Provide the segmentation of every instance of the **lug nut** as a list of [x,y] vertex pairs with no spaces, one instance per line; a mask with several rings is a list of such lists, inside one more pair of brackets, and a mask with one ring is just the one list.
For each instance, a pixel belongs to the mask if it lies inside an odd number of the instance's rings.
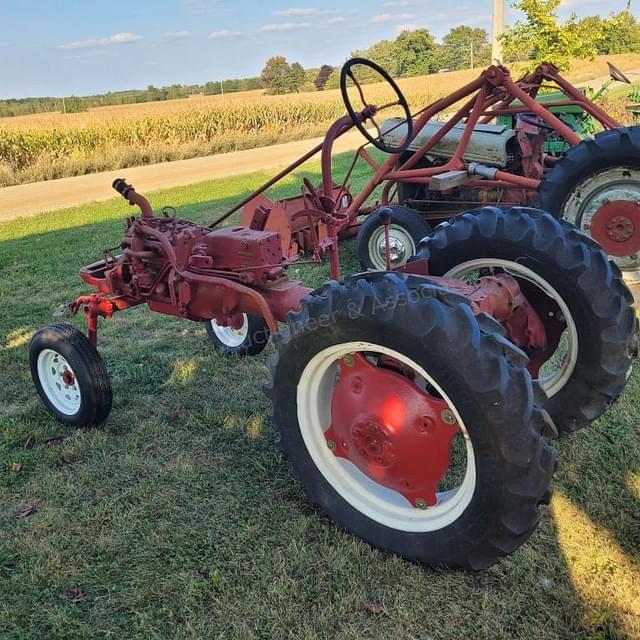
[[328,440],[327,443],[328,448],[333,451],[336,449],[336,445],[335,441],[331,440]]
[[343,361],[345,365],[349,367],[353,367],[355,363],[355,362],[354,358],[352,354],[347,354],[343,357]]
[[444,409],[441,413],[441,417],[442,421],[446,424],[452,425],[457,423],[457,420],[455,416],[451,410],[447,408],[448,409]]
[[415,506],[419,509],[425,510],[428,506],[426,502],[423,498],[417,498],[415,501]]

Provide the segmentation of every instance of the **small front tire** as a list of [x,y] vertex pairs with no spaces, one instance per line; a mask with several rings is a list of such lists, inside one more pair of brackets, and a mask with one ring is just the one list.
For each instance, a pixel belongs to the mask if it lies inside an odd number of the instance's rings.
[[68,324],[56,324],[41,329],[33,337],[29,346],[29,357],[31,373],[37,392],[50,413],[60,422],[75,427],[91,427],[102,423],[109,415],[112,405],[112,391],[106,368],[99,354],[83,333]]
[[[403,265],[413,256],[420,241],[426,236],[432,232],[432,227],[417,210],[398,205],[390,205],[384,209],[390,209],[392,213],[389,226],[391,257],[391,267],[397,267]],[[358,231],[357,242],[357,251],[360,262],[363,269],[386,270],[384,226],[380,215],[382,210],[380,209],[368,215]]]
[[269,329],[264,319],[260,316],[243,313],[238,316],[236,326],[232,324],[223,325],[213,319],[205,323],[206,330],[210,340],[219,351],[228,355],[240,357],[250,356],[259,354],[267,345],[270,335]]

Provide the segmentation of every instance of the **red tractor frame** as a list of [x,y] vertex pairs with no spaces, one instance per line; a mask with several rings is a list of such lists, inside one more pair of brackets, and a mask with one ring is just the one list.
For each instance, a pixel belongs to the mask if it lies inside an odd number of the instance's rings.
[[[356,113],[346,96],[347,118],[340,118],[329,130],[322,146],[323,184],[318,190],[306,180],[301,198],[271,206],[254,194],[243,215],[251,217],[249,225],[215,228],[229,213],[207,227],[168,214],[155,216],[150,203],[121,178],[112,185],[141,215],[128,217],[119,250],[104,251],[102,259],[81,269],[80,276],[96,290],[67,304],[71,312],[85,311],[88,335],[67,324],[54,324],[35,333],[29,348],[31,373],[39,395],[52,416],[71,426],[90,427],[105,421],[113,407],[109,373],[97,350],[99,319],[142,303],[152,311],[204,323],[214,345],[226,353],[240,356],[260,353],[273,333],[277,352],[270,362],[272,381],[267,387],[280,444],[312,498],[336,523],[375,545],[423,563],[480,569],[518,548],[537,527],[540,506],[549,501],[555,455],[544,439],[558,432],[580,429],[603,413],[622,391],[629,376],[636,326],[630,295],[617,268],[597,244],[569,224],[535,209],[484,207],[455,217],[423,238],[414,260],[393,269],[367,271],[340,282],[338,238],[348,232],[373,186],[385,182],[434,180],[437,173],[396,164],[411,140],[412,120],[401,92],[389,78],[407,117],[405,141],[391,147],[382,134],[374,139],[363,124],[381,110],[369,104]],[[376,176],[355,200],[331,179],[330,163],[333,141],[353,124],[392,156],[379,167],[361,148],[357,153],[376,167]],[[492,66],[476,83],[422,112],[417,125],[475,91],[480,92],[457,115],[472,124],[489,115],[492,103],[506,110],[512,97],[538,114],[536,104],[520,84],[510,82],[506,69]],[[312,250],[316,260],[329,253],[333,280],[313,291],[286,274],[302,248]],[[378,212],[384,228],[386,264],[390,267],[392,206]],[[461,140],[461,151],[440,176],[459,168],[465,143]],[[271,229],[278,217],[288,228],[281,234]],[[485,180],[502,185],[507,177],[500,173]],[[352,60],[343,71],[343,80],[357,62]],[[571,137],[561,122],[550,121]]]
[[[381,67],[364,59],[352,59],[342,68],[341,89],[348,113],[331,127],[322,142],[219,218],[212,227],[242,208],[241,224],[251,229],[277,231],[281,236],[284,255],[292,259],[305,252],[319,259],[330,251],[338,240],[359,234],[358,249],[363,268],[382,268],[385,262],[382,224],[375,210],[381,206],[396,205],[392,221],[392,265],[399,266],[415,252],[418,240],[432,229],[429,223],[439,222],[475,206],[534,205],[568,220],[595,238],[625,271],[640,269],[640,134],[637,128],[626,129],[561,75],[553,64],[543,64],[516,81],[504,66],[489,66],[476,80],[412,114],[398,86]],[[504,155],[511,160],[487,164],[467,159],[470,143],[478,131],[500,116],[513,116],[516,126]],[[261,194],[319,152],[321,156],[322,183],[318,189],[306,183],[301,196],[273,202]],[[356,152],[348,171],[337,186],[332,177],[332,154],[334,142],[355,125],[368,140]],[[579,107],[606,131],[617,131],[616,137],[597,135],[595,140],[584,140],[553,111],[565,107]],[[356,72],[362,66],[374,71],[394,90],[396,99],[380,107],[368,104]],[[354,198],[350,193],[348,184],[357,161],[365,161],[374,172],[370,180]],[[543,151],[548,136],[565,140],[567,158],[550,156]],[[376,121],[377,114],[390,107],[400,107],[404,118],[392,120],[388,128]],[[458,111],[437,123],[439,128],[421,144],[420,133],[440,116],[446,116],[454,107]],[[541,90],[557,92],[565,98],[542,104],[535,100]],[[597,183],[590,194],[591,182],[604,170],[611,172],[606,190]],[[371,144],[390,155],[382,162],[377,161],[366,149]],[[457,135],[444,154],[432,155],[453,131]],[[378,187],[383,187],[379,203],[367,207],[367,201]],[[351,104],[355,90],[365,108],[357,112]],[[339,276],[338,260],[332,260],[333,277]],[[375,136],[364,125],[371,123]]]

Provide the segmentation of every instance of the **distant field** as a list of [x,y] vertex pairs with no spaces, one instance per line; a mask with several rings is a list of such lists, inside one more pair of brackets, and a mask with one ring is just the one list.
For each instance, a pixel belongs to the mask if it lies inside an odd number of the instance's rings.
[[[328,124],[345,111],[338,90],[269,97],[258,91],[149,103],[96,108],[79,114],[48,113],[0,119],[0,186],[36,181],[158,162],[189,158],[307,138],[323,133]],[[412,106],[421,106],[447,94],[477,76],[478,69],[402,79],[398,82]],[[602,58],[591,62],[576,62],[569,75],[572,80],[579,82],[607,74],[606,60]],[[640,68],[640,55],[620,55],[607,57],[623,69]],[[625,119],[624,98],[606,104],[616,117]],[[367,96],[382,96],[383,86],[369,85]]]

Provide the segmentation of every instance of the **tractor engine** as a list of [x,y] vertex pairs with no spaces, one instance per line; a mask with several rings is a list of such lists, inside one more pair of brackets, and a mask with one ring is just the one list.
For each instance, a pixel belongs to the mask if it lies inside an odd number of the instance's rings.
[[[544,153],[543,148],[548,132],[534,122],[518,117],[515,130],[505,125],[479,124],[475,126],[463,158],[468,176],[457,179],[455,187],[438,177],[429,184],[402,183],[398,185],[400,202],[427,213],[449,215],[463,209],[479,205],[527,204],[534,202],[536,195],[534,191],[514,186],[508,189],[496,188],[489,183],[496,170],[505,171],[534,179],[541,179],[544,172]],[[466,128],[463,123],[452,128],[414,168],[421,168],[442,166],[450,161],[459,145]],[[416,136],[400,160],[400,165],[413,156],[416,151],[435,137],[447,123],[435,121],[428,123]],[[392,118],[385,121],[382,126],[383,138],[387,144],[399,144],[406,134],[406,123],[400,118]],[[486,188],[481,187],[481,180],[489,181]]]
[[125,236],[120,246],[122,253],[117,256],[105,251],[105,259],[83,268],[79,275],[102,293],[124,298],[131,304],[146,303],[152,310],[195,320],[229,317],[240,312],[268,313],[261,299],[275,300],[275,316],[279,317],[278,309],[281,303],[287,306],[289,295],[297,295],[298,283],[288,280],[278,233],[253,230],[237,226],[231,226],[213,231],[207,227],[170,216],[158,217],[144,215],[127,219]]

